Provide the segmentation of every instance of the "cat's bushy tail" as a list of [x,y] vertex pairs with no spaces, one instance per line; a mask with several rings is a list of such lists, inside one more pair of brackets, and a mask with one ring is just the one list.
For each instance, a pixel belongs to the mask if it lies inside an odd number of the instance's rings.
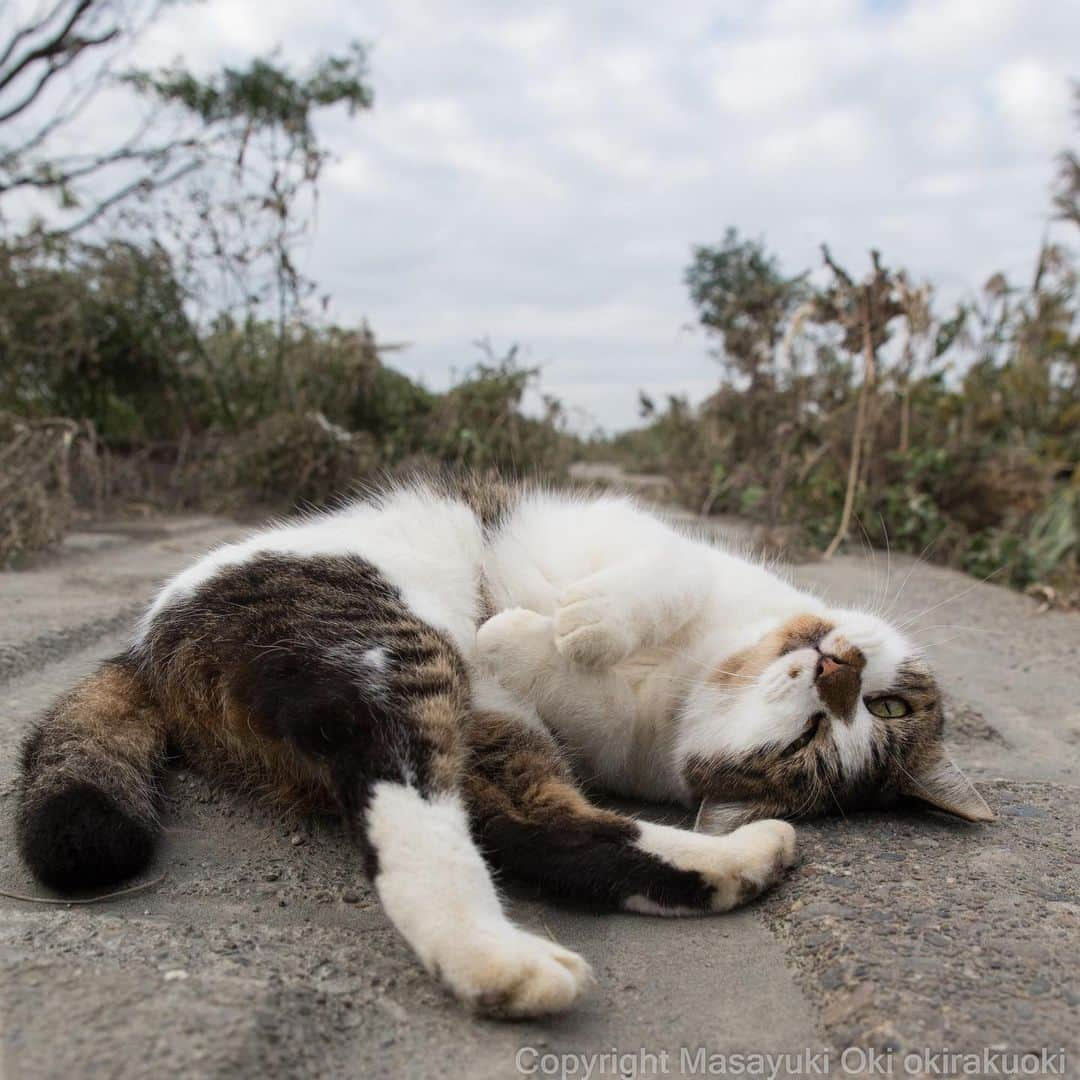
[[159,834],[160,783],[166,752],[166,734],[163,718],[133,661],[121,656],[102,665],[99,670],[63,697],[37,722],[23,744],[16,831],[19,852],[36,879],[48,886],[63,892],[109,885],[136,874],[150,862]]

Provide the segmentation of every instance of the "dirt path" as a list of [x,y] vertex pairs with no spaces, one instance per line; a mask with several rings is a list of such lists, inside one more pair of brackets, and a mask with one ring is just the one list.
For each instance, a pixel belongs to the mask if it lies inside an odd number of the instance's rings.
[[[44,907],[0,899],[0,1012],[3,1076],[21,1077],[469,1076],[539,1075],[540,1053],[648,1052],[637,1075],[700,1075],[701,1053],[831,1051],[830,1072],[842,1076],[839,1050],[849,1043],[895,1048],[892,1075],[903,1075],[904,1055],[924,1049],[1080,1049],[1078,776],[1080,725],[1080,617],[1038,613],[1033,601],[938,568],[913,570],[895,607],[910,614],[957,595],[921,621],[953,698],[953,750],[1002,817],[981,830],[932,817],[862,817],[802,827],[804,861],[791,879],[762,905],[727,918],[678,922],[562,911],[515,894],[516,917],[582,951],[598,969],[599,985],[581,1011],[547,1024],[506,1026],[468,1019],[422,975],[381,914],[339,833],[272,819],[183,773],[171,778],[168,839],[158,865],[169,877],[154,890],[96,907]],[[204,548],[243,531],[226,521],[184,518],[147,527],[73,535],[60,554],[35,570],[0,576],[0,807],[4,807],[0,887],[37,892],[14,859],[9,836],[14,758],[19,730],[62,688],[124,642],[124,626],[159,581]],[[794,568],[793,576],[844,603],[862,603],[885,588],[885,563],[855,556]],[[896,558],[889,574],[890,597],[909,572],[911,561]]]

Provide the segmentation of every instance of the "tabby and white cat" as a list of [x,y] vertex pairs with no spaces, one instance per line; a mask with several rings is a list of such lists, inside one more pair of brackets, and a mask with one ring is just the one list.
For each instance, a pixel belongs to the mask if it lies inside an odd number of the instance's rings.
[[[589,984],[589,966],[572,951],[518,928],[506,917],[485,860],[560,897],[614,909],[673,916],[723,911],[749,900],[775,881],[795,857],[791,818],[914,797],[973,821],[992,818],[986,804],[944,755],[940,695],[911,643],[878,617],[830,608],[755,564],[682,534],[625,498],[557,494],[473,479],[400,485],[336,511],[273,527],[214,551],[166,584],[140,622],[132,646],[62,698],[36,725],[24,744],[17,833],[21,854],[39,881],[62,891],[104,885],[132,875],[148,864],[159,831],[160,779],[170,748],[176,747],[197,765],[293,805],[333,809],[344,817],[387,914],[425,965],[463,1001],[495,1015],[534,1016],[568,1007]],[[581,792],[579,776],[624,795],[702,805],[710,823],[736,830],[722,836],[638,821],[594,805]]]

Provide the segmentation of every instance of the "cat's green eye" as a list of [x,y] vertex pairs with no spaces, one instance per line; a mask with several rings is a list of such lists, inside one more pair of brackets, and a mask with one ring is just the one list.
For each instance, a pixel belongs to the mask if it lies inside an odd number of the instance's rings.
[[893,696],[883,696],[885,697],[870,698],[866,699],[865,703],[869,711],[875,716],[886,719],[895,719],[909,715],[912,711],[910,704],[904,698]]

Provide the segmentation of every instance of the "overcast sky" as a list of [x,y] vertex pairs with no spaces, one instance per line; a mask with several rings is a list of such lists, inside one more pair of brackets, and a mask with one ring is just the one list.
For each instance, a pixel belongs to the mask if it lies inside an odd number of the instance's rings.
[[298,62],[357,38],[369,44],[376,108],[352,122],[335,121],[326,130],[339,158],[328,173],[306,270],[329,290],[340,322],[367,316],[381,338],[411,343],[395,362],[437,388],[476,358],[470,342],[487,334],[498,348],[517,341],[544,371],[543,386],[609,429],[634,423],[638,388],[704,396],[717,374],[681,283],[692,244],[719,240],[728,224],[766,240],[792,272],[816,265],[823,239],[847,265],[861,269],[870,246],[955,295],[1001,268],[1026,276],[1046,222],[1055,154],[1074,137],[1068,80],[1077,76],[1080,4],[1054,0],[753,0],[519,3],[491,0],[210,0],[170,14],[140,50],[142,64],[181,54],[198,66],[282,46],[284,58]]

